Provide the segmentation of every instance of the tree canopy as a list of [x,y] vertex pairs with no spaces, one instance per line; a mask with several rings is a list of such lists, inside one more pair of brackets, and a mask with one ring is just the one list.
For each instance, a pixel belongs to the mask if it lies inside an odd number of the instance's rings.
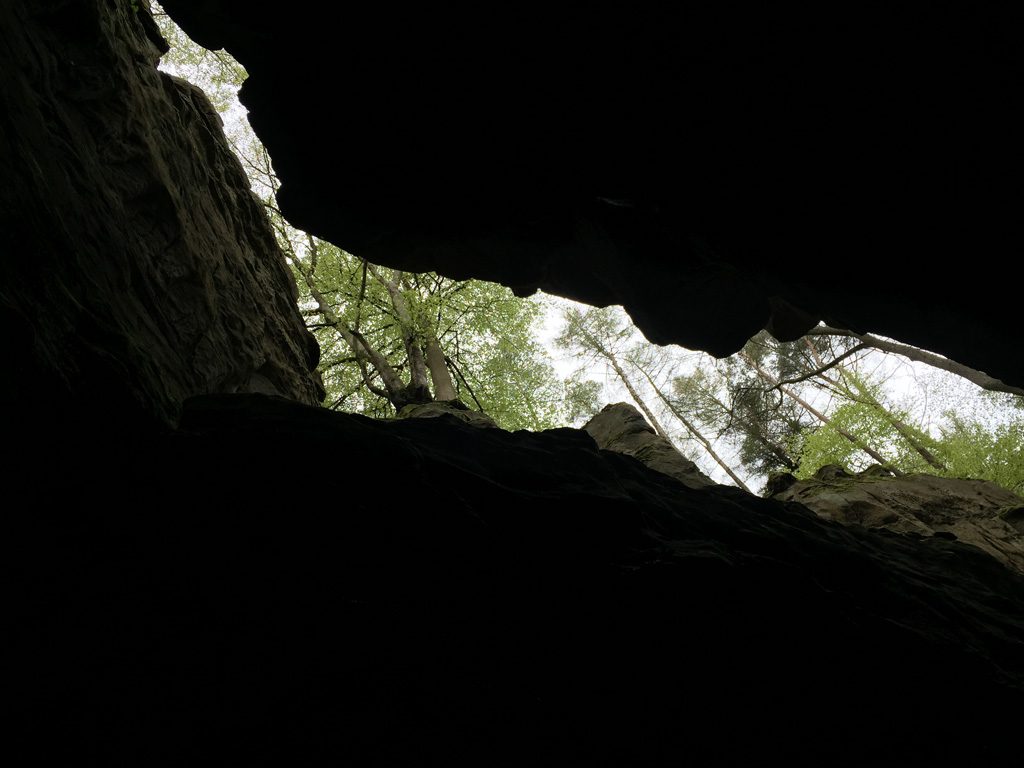
[[[770,474],[782,471],[805,479],[827,464],[838,464],[853,472],[875,465],[894,475],[921,473],[989,480],[1024,495],[1024,399],[979,372],[960,378],[959,364],[934,364],[933,352],[902,354],[904,346],[865,334],[813,332],[795,342],[781,343],[762,331],[737,354],[721,360],[675,348],[657,347],[645,341],[622,310],[569,307],[564,310],[564,328],[556,342],[578,361],[577,381],[597,364],[648,417],[649,423],[712,476],[748,489],[762,485]],[[911,369],[914,378],[895,384],[896,372]],[[611,389],[592,380],[606,400],[617,395]]]

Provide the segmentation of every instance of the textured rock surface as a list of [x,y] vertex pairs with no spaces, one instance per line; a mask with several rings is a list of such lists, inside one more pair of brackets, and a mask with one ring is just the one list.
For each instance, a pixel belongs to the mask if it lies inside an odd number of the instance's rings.
[[[1022,170],[1008,159],[1016,157],[1014,66],[998,57],[1016,48],[1012,23],[972,29],[968,14],[929,16],[936,29],[923,34],[917,17],[856,29],[845,16],[833,34],[797,33],[796,57],[782,56],[777,43],[809,21],[771,14],[757,33],[769,48],[715,39],[712,57],[700,57],[706,39],[646,4],[588,9],[585,35],[577,11],[525,5],[469,27],[460,9],[429,6],[396,14],[386,5],[281,6],[266,14],[251,14],[248,0],[164,3],[191,36],[211,47],[226,46],[250,72],[242,97],[284,183],[281,206],[294,223],[381,264],[498,280],[525,292],[537,287],[593,303],[622,303],[651,340],[729,354],[767,323],[779,337],[798,335],[818,318],[930,348],[1019,386],[1024,382],[1024,356],[1005,354],[1018,346],[1017,281],[991,278],[1016,264],[1021,248],[1013,190]],[[337,93],[330,107],[349,119],[312,121],[307,110],[282,108],[285,93],[289,104],[317,104]],[[973,40],[979,47],[953,63],[945,53],[952,41]],[[909,46],[931,42],[937,50],[907,54]]]
[[29,463],[18,471],[25,488],[46,488],[49,512],[11,507],[4,519],[5,616],[17,631],[8,634],[5,695],[18,705],[7,717],[8,732],[28,741],[23,755],[9,735],[4,751],[14,763],[159,765],[219,764],[488,765],[798,765],[815,766],[1012,764],[1019,756],[1024,687],[1024,579],[972,547],[940,538],[911,538],[829,523],[802,509],[720,486],[695,490],[596,445],[583,431],[515,432],[476,428],[451,419],[369,420],[252,394],[191,401],[176,435],[106,448],[57,444],[45,465]]
[[461,403],[439,402],[434,402],[423,404],[415,404],[406,406],[397,414],[397,418],[403,419],[408,418],[428,418],[451,417],[468,424],[479,427],[496,428],[496,423],[488,416],[477,411],[471,410]]
[[872,528],[882,528],[899,533],[914,533],[925,536],[940,534],[951,535],[986,552],[1008,566],[1024,573],[1024,531],[1019,523],[1024,517],[1024,499],[990,482],[919,475],[912,475],[896,478],[870,471],[852,476],[838,466],[829,465],[820,469],[814,478],[794,483],[772,495],[777,500],[799,502],[825,519]]
[[161,41],[146,11],[132,12],[132,2],[5,2],[0,9],[0,175],[0,209],[3,257],[0,267],[0,309],[5,345],[4,402],[42,403],[74,413],[100,410],[108,421],[129,408],[170,421],[183,398],[200,393],[247,391],[274,392],[308,403],[319,402],[320,386],[311,373],[319,353],[296,308],[293,280],[238,161],[229,150],[215,112],[198,89],[156,70]]
[[712,481],[691,461],[678,452],[666,439],[657,434],[636,408],[626,403],[608,404],[584,426],[583,430],[592,436],[599,448],[632,456],[652,469],[674,478],[691,488],[700,488],[713,485]]

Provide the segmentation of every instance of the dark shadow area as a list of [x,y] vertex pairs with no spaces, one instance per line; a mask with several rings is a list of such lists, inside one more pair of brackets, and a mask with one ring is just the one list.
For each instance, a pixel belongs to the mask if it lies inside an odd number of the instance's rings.
[[[717,486],[690,488],[571,429],[532,433],[476,428],[449,417],[385,422],[319,409],[318,352],[295,304],[295,285],[268,223],[201,92],[156,70],[162,45],[144,2],[15,2],[0,4],[0,247],[0,317],[3,321],[4,548],[11,673],[5,679],[14,763],[181,765],[205,760],[252,765],[350,761],[355,764],[719,764],[785,761],[788,765],[987,764],[1017,759],[1024,688],[1024,581],[995,560],[957,541],[872,532],[825,522],[803,508]],[[464,38],[440,15],[400,17],[384,35],[367,14],[293,7],[264,16],[225,0],[212,4],[167,3],[193,36],[231,49],[252,73],[245,98],[283,178],[282,202],[297,224],[387,263],[483,277],[626,305],[651,337],[731,352],[766,322],[798,332],[821,315],[937,349],[1019,385],[1024,376],[1009,341],[1017,284],[994,278],[1007,252],[999,205],[963,190],[989,173],[985,164],[933,163],[939,134],[904,152],[902,114],[927,115],[940,90],[963,96],[965,82],[927,78],[908,107],[899,76],[879,92],[848,76],[843,109],[802,70],[739,62],[722,70],[683,60],[670,28],[596,17],[592,36],[562,35],[559,19],[521,16]],[[297,136],[279,100],[305,104],[329,87],[349,116]],[[835,284],[831,264],[863,257],[867,245],[887,279]],[[977,268],[953,275],[927,266],[948,254],[985,254]],[[882,111],[897,134],[866,131]]]
[[[435,763],[636,765],[694,760],[713,765],[773,758],[800,765],[930,764],[1003,758],[1016,753],[1021,691],[1022,580],[979,551],[949,541],[880,535],[823,522],[800,507],[755,498],[733,488],[691,490],[627,457],[599,451],[582,432],[513,433],[475,428],[447,418],[383,423],[256,395],[192,400],[175,435],[104,447],[102,467],[86,447],[57,471],[20,468],[41,509],[24,508],[5,540],[16,543],[16,649],[27,687],[15,690],[26,725],[61,734],[45,748],[70,756],[117,757],[136,764],[177,764],[200,756],[256,764],[347,758],[363,764]],[[303,454],[329,456],[337,472],[304,472],[295,460]]]

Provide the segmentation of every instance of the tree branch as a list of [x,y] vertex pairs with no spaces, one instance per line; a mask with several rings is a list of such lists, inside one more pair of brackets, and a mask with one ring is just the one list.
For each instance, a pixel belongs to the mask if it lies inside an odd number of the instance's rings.
[[886,340],[870,334],[859,334],[852,331],[826,326],[820,326],[808,331],[807,336],[844,336],[858,339],[864,345],[886,352],[897,354],[913,360],[959,376],[986,390],[1011,394],[1024,397],[1024,389],[1006,384],[992,376],[950,359],[922,349],[905,344]]
[[854,354],[866,348],[867,344],[862,343],[855,346],[843,354],[838,356],[828,363],[810,372],[800,376],[788,379],[780,380],[772,389],[777,389],[784,385],[795,384],[820,375],[834,367]]
[[472,388],[461,371],[451,358],[446,356],[445,359],[446,364],[452,368],[456,374],[466,387],[472,399],[476,404],[480,412],[486,415],[486,412],[474,392]]

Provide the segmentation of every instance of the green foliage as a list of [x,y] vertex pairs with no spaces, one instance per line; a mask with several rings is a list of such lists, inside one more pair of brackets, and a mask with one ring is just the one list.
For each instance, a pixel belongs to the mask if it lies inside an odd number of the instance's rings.
[[[446,355],[458,397],[469,406],[483,411],[506,429],[543,429],[557,426],[562,420],[563,390],[542,348],[533,340],[543,309],[537,301],[515,297],[507,287],[481,281],[455,281],[430,273],[404,275],[406,284],[401,293],[414,321],[413,333],[421,345],[434,336]],[[359,331],[401,373],[408,369],[404,340],[407,331],[383,283],[373,277],[373,270],[392,278],[394,271],[364,266],[362,260],[328,243],[316,241],[318,256],[315,278],[318,291],[346,327]],[[314,321],[311,326],[322,348],[321,370],[328,393],[327,406],[382,417],[394,414],[387,400],[369,391],[364,385],[363,374],[350,347],[333,326],[324,323],[301,273],[295,272],[300,286],[300,304]],[[286,244],[295,259],[301,258],[293,243]],[[368,369],[371,383],[380,384],[374,371]]]
[[[705,425],[709,433],[735,446],[738,462],[750,473],[765,474],[782,469],[792,469],[797,465],[788,448],[794,437],[807,424],[807,417],[796,403],[775,390],[769,389],[750,366],[737,356],[721,361],[703,357],[691,371],[676,375],[671,383],[676,406]],[[748,355],[760,365],[771,365],[771,348],[755,339],[747,347]]]
[[942,440],[943,456],[947,463],[949,476],[982,479],[992,481],[1024,497],[1024,418],[998,425],[994,430],[986,429],[983,424],[965,422],[952,413],[947,413],[952,425]]
[[600,396],[603,388],[600,382],[584,378],[578,370],[573,376],[565,380],[565,418],[569,424],[578,425],[588,420],[601,409]]
[[461,398],[471,406],[477,405],[505,429],[544,429],[558,426],[562,421],[563,388],[548,360],[547,354],[534,339],[544,309],[537,300],[516,298],[511,290],[500,285],[472,280],[459,283],[442,278],[440,283],[458,289],[434,310],[442,320],[438,325],[438,338],[456,369],[455,384]]
[[[854,472],[863,470],[876,462],[842,434],[844,432],[856,436],[860,442],[879,450],[881,446],[893,446],[898,438],[892,426],[874,409],[861,403],[849,402],[840,406],[829,415],[830,423],[806,428],[795,441],[800,462],[799,467],[794,473],[798,478],[803,479],[813,476],[816,471],[826,464],[838,464]],[[902,469],[907,462],[891,461],[896,467]],[[890,458],[890,453],[882,451],[884,456]]]
[[[949,410],[945,415],[948,424],[941,439],[934,439],[913,423],[905,411],[882,409],[865,402],[846,402],[830,414],[830,423],[807,429],[799,435],[798,448],[800,467],[794,474],[801,479],[809,477],[825,464],[838,464],[852,471],[861,471],[875,462],[841,434],[842,429],[883,453],[892,467],[903,473],[922,473],[951,477],[987,480],[1024,496],[1024,418],[990,427],[978,421],[967,421]],[[919,443],[942,465],[937,467],[929,463],[913,445]],[[894,419],[905,425],[903,432],[894,426]]]

